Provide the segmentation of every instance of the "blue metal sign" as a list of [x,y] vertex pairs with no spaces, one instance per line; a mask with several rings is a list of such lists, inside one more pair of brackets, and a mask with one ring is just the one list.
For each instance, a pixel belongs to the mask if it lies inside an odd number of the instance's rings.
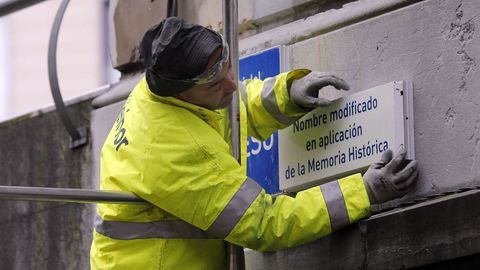
[[[267,192],[271,194],[279,192],[278,157],[278,135],[276,131],[266,140],[262,142],[252,137],[248,137],[247,154],[247,175],[259,183]],[[280,48],[277,47],[252,55],[240,59],[239,66],[239,76],[240,80],[251,79],[257,78],[262,79],[278,75],[280,72]]]

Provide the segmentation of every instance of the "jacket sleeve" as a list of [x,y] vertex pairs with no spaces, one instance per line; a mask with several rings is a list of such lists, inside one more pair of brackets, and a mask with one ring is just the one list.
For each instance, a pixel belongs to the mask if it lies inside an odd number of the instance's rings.
[[246,108],[248,121],[248,135],[249,135],[261,140],[265,140],[275,131],[290,125],[303,115],[309,111],[303,109],[293,103],[290,99],[288,89],[293,80],[301,78],[311,71],[307,69],[298,69],[289,72],[278,74],[280,75],[262,80],[256,79],[243,81],[240,85],[240,91],[241,99]]
[[[258,195],[226,238],[227,241],[256,250],[265,251],[277,250],[294,246],[320,238],[370,215],[370,204],[361,175],[357,174],[348,177],[300,192],[294,197],[280,195],[273,200],[263,189]],[[253,181],[247,178],[246,182]]]
[[225,205],[222,210],[216,213],[215,219],[206,230],[212,232],[230,242],[256,250],[265,251],[277,250],[294,246],[320,238],[370,215],[370,204],[361,174],[357,174],[297,193],[295,197],[280,195],[274,199],[253,180],[247,177],[242,180],[238,168],[228,173],[229,177],[221,184],[228,185],[232,182],[239,183],[234,193],[224,198]]

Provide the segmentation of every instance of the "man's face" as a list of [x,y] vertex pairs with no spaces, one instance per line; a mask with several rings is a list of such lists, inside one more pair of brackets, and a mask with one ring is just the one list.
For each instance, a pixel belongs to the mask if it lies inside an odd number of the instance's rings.
[[[221,109],[227,107],[232,101],[233,94],[237,88],[237,84],[234,80],[234,76],[230,60],[226,62],[218,79],[210,83],[201,85],[196,85],[189,89],[176,95],[175,97],[182,100],[211,110]],[[219,50],[213,54],[209,62],[208,67],[214,64],[221,52],[221,50]]]

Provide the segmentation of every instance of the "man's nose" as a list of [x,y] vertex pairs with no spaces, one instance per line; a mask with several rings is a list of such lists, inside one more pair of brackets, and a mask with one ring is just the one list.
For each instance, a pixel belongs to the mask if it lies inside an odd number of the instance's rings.
[[229,93],[232,92],[236,91],[237,87],[237,83],[234,79],[233,72],[233,70],[230,70],[229,72],[229,76],[227,76],[227,81],[225,85],[225,88]]

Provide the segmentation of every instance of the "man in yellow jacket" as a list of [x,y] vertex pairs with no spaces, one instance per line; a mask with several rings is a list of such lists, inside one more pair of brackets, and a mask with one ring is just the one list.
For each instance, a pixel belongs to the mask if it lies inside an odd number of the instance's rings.
[[[240,165],[232,156],[229,141],[229,127],[225,108],[230,104],[238,84],[233,78],[227,45],[221,35],[204,27],[187,23],[172,16],[148,30],[140,45],[141,56],[146,68],[146,75],[131,93],[104,144],[101,155],[101,189],[129,191],[151,203],[135,205],[99,205],[91,253],[91,269],[227,269],[227,259],[224,240],[237,245],[263,251],[283,249],[319,238],[370,215],[370,204],[379,203],[405,195],[417,176],[417,165],[414,160],[404,167],[405,151],[393,158],[390,150],[384,153],[380,162],[372,165],[364,175],[357,174],[299,192],[294,197],[281,195],[274,199],[253,180],[246,176],[245,162]],[[347,90],[349,86],[341,79],[329,74],[302,69],[289,72],[264,80],[248,80],[239,86],[242,102],[240,110],[242,142],[246,142],[247,134],[260,139],[267,139],[273,131],[286,127],[313,108],[328,105],[329,101],[317,97],[318,90],[328,85]],[[242,148],[244,162],[246,149]]]

